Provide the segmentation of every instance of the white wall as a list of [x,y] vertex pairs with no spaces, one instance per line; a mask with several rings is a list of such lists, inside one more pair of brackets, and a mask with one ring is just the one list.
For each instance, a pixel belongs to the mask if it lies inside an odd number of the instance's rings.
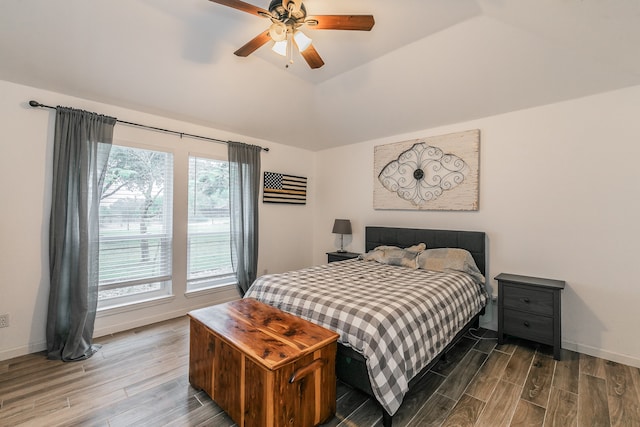
[[[49,280],[48,275],[48,239],[54,120],[55,113],[47,109],[33,109],[26,103],[32,99],[50,105],[64,105],[114,116],[124,120],[222,139],[230,139],[269,147],[271,152],[262,154],[262,170],[307,176],[309,180],[309,192],[314,191],[314,153],[270,142],[252,139],[187,123],[6,82],[0,80],[0,126],[3,136],[0,142],[0,254],[0,314],[10,314],[10,327],[0,329],[0,360],[44,349]],[[311,265],[312,259],[311,245],[314,204],[313,197],[309,197],[306,206],[279,206],[260,203],[260,249],[259,272],[279,272]],[[233,286],[217,292],[186,297],[184,272],[186,268],[180,257],[174,257],[173,299],[169,302],[151,306],[135,311],[100,313],[96,319],[95,336],[102,335],[185,314],[189,310],[237,298],[237,292]],[[174,202],[174,232],[186,228],[186,201],[186,196],[180,188],[186,188],[186,162],[189,152],[226,157],[226,145],[169,135],[118,124],[114,132],[114,140],[165,148],[173,151],[176,168]],[[186,248],[186,242],[175,232],[174,249]]]
[[[271,147],[271,152],[262,155],[262,169],[309,177],[307,206],[261,204],[259,272],[279,272],[325,262],[325,252],[338,248],[339,238],[330,233],[334,218],[351,218],[355,234],[345,239],[347,250],[362,251],[364,225],[378,225],[478,230],[488,233],[490,286],[498,272],[508,272],[567,280],[567,287],[563,294],[563,346],[571,349],[640,367],[640,345],[636,328],[640,289],[636,284],[636,243],[640,237],[639,159],[640,155],[640,87],[443,127],[415,132],[314,153],[151,115],[6,82],[0,81],[0,127],[4,133],[0,146],[0,314],[10,313],[11,327],[0,329],[0,360],[43,349],[48,290],[47,232],[50,200],[53,112],[29,108],[26,102],[32,98],[49,105],[66,105],[112,115],[127,120],[225,139],[232,139]],[[476,212],[373,211],[373,149],[375,145],[476,128],[481,129],[480,210]],[[97,318],[97,335],[183,314],[190,309],[236,297],[233,291],[190,298],[177,291],[172,303]],[[116,125],[116,138],[171,147],[179,157],[189,150],[205,153],[225,147]],[[493,312],[484,320],[495,327]],[[176,278],[175,291],[185,286]]]
[[[347,249],[358,252],[364,249],[364,226],[369,225],[397,226],[485,231],[489,238],[488,278],[491,287],[498,289],[493,277],[504,272],[566,280],[567,286],[563,293],[563,347],[640,367],[640,342],[637,331],[640,290],[637,277],[640,234],[640,125],[640,86],[627,89],[542,107],[322,151],[317,156],[317,204],[324,208],[317,210],[315,226],[314,263],[326,260],[325,251],[337,248],[339,243],[331,232],[333,218],[351,218],[354,230]],[[480,209],[476,212],[397,211],[373,210],[373,152],[376,145],[478,128],[481,130]],[[484,322],[495,328],[495,312],[490,312]]]

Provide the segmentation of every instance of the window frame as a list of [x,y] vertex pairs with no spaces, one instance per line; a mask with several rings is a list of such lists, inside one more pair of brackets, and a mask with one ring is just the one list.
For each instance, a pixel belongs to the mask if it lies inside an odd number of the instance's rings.
[[[192,236],[189,231],[190,217],[189,211],[187,212],[186,219],[186,232],[185,239],[186,243],[185,268],[185,295],[189,296],[200,293],[214,292],[230,286],[235,287],[237,280],[231,262],[231,256],[229,251],[229,264],[231,268],[230,273],[200,278],[190,278],[190,259],[191,249],[190,240]],[[224,163],[228,166],[228,158],[218,155],[189,151],[187,155],[187,190],[189,193],[187,196],[187,211],[190,207],[189,196],[190,198],[189,186],[191,179],[191,158],[198,159],[215,161]],[[189,286],[195,284],[194,286]]]
[[[170,204],[167,208],[167,214],[164,219],[165,225],[169,227],[167,233],[154,233],[154,237],[166,236],[169,247],[167,254],[167,268],[168,274],[161,275],[153,277],[153,282],[146,279],[135,279],[103,284],[98,283],[98,291],[130,287],[140,285],[149,285],[160,284],[160,288],[145,292],[140,292],[98,300],[97,312],[118,311],[124,309],[134,310],[151,302],[167,299],[173,299],[175,243],[175,231],[176,227],[175,208],[176,152],[163,146],[146,144],[114,139],[112,146],[137,149],[163,153],[169,156],[171,161],[170,175],[168,181],[170,185]],[[101,237],[100,243],[104,242]]]

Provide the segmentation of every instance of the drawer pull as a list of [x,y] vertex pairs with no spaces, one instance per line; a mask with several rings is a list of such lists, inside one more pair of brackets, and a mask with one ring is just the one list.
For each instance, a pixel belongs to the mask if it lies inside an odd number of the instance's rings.
[[525,327],[529,327],[530,325],[528,321],[524,321],[523,323]]
[[531,300],[527,297],[525,297],[521,299],[521,301],[528,304],[530,301]]
[[288,383],[293,383],[302,379],[309,374],[325,365],[326,363],[325,359],[317,359],[309,364],[295,371],[291,376]]

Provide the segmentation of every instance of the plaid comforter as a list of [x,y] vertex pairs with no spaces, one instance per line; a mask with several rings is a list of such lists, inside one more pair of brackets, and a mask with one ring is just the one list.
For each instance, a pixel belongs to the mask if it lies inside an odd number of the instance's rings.
[[266,275],[257,279],[245,295],[340,333],[339,341],[364,355],[372,388],[376,398],[388,413],[395,414],[408,390],[409,381],[451,341],[455,335],[486,303],[487,296],[483,285],[479,285],[466,273],[441,273],[354,259],[317,266],[281,274]]

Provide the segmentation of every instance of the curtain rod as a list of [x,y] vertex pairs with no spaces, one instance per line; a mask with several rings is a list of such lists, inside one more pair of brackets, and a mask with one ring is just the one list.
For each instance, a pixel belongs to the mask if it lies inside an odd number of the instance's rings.
[[[156,127],[145,125],[127,121],[116,119],[116,122],[128,125],[152,130],[171,134],[178,135],[182,138],[184,136],[196,139],[204,140],[219,143],[227,144],[232,141],[227,141],[214,138],[208,137],[187,133]],[[42,104],[36,101],[32,100],[27,103],[34,108],[38,107],[51,109],[55,110],[57,108],[48,105]],[[259,147],[264,151],[268,152],[270,148],[266,147]]]

